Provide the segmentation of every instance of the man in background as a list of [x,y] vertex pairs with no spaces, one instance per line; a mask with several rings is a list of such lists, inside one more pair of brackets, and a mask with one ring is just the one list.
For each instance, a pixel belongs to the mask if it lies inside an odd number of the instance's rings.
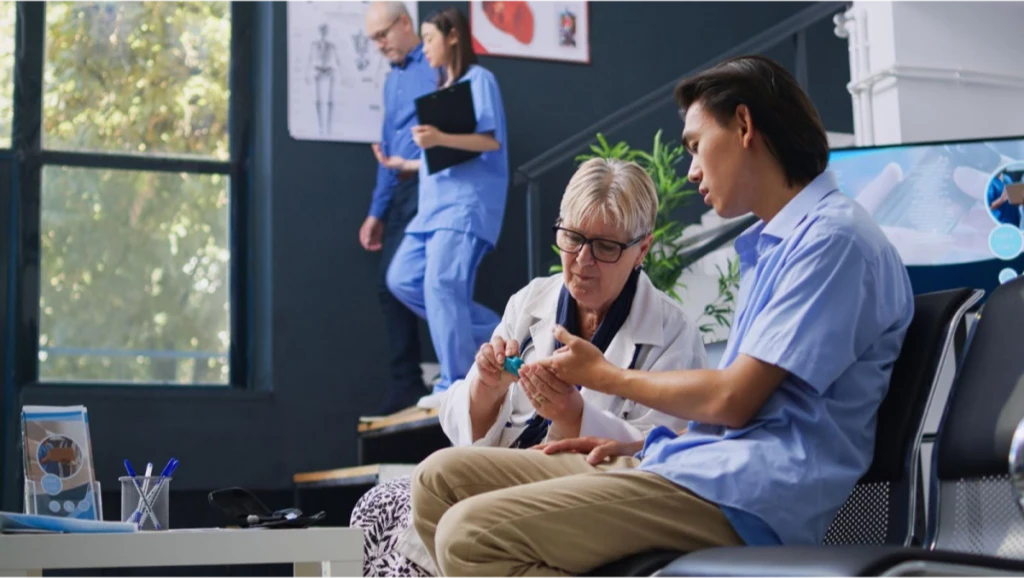
[[426,394],[420,367],[419,318],[391,294],[385,282],[387,269],[409,223],[417,212],[418,183],[417,172],[389,162],[390,158],[419,159],[421,151],[412,138],[410,127],[417,124],[414,99],[436,90],[438,74],[426,61],[415,26],[403,2],[374,2],[367,9],[365,26],[367,35],[392,65],[384,86],[384,117],[381,142],[372,146],[379,165],[369,213],[359,231],[360,244],[368,251],[382,251],[378,277],[378,294],[386,320],[389,345],[390,394],[380,413],[389,414],[414,405],[420,397]]

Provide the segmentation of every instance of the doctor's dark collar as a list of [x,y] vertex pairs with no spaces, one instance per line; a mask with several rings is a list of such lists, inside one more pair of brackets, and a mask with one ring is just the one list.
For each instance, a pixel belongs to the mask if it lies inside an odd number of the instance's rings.
[[[627,318],[623,331],[629,336],[629,340],[633,343],[651,345],[657,347],[666,344],[661,319],[658,315],[644,311],[653,307],[657,308],[660,302],[659,293],[641,267],[638,276],[634,299],[635,315],[630,314]],[[561,278],[557,284],[551,283],[546,285],[544,289],[531,295],[522,306],[523,313],[531,317],[531,331],[535,333],[539,325],[544,323],[557,324],[557,306],[564,284]]]

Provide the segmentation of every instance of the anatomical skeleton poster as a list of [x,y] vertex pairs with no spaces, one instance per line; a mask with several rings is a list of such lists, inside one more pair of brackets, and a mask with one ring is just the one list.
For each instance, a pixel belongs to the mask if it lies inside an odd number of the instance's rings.
[[[294,139],[369,143],[380,141],[383,116],[383,85],[391,66],[365,32],[365,14],[370,2],[287,2],[288,132]],[[417,29],[417,1],[406,1],[406,5]]]

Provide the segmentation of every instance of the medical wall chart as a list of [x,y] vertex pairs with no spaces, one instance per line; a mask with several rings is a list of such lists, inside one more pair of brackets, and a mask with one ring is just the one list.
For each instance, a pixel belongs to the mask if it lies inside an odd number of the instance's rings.
[[573,1],[536,2],[516,1],[472,1],[470,5],[469,15],[474,48],[478,54],[571,62],[589,64],[590,58],[589,35],[589,15],[587,2]]
[[[365,14],[370,2],[287,2],[288,120],[289,135],[298,140],[310,140],[371,143],[379,141],[383,119],[383,84],[391,66],[367,35],[365,28]],[[406,5],[417,29],[417,1],[406,1]]]

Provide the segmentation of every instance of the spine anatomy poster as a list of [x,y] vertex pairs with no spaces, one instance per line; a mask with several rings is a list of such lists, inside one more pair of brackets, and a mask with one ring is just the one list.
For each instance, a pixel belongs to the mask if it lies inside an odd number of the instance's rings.
[[[370,2],[307,2],[288,2],[287,9],[288,118],[289,133],[294,139],[370,143],[379,141],[383,117],[383,86],[391,66],[367,35],[365,29],[365,14]],[[406,5],[417,29],[417,2],[407,0]]]
[[470,17],[474,48],[478,54],[585,63],[590,62],[589,37],[589,19],[587,2],[555,2],[499,1],[470,1]]

